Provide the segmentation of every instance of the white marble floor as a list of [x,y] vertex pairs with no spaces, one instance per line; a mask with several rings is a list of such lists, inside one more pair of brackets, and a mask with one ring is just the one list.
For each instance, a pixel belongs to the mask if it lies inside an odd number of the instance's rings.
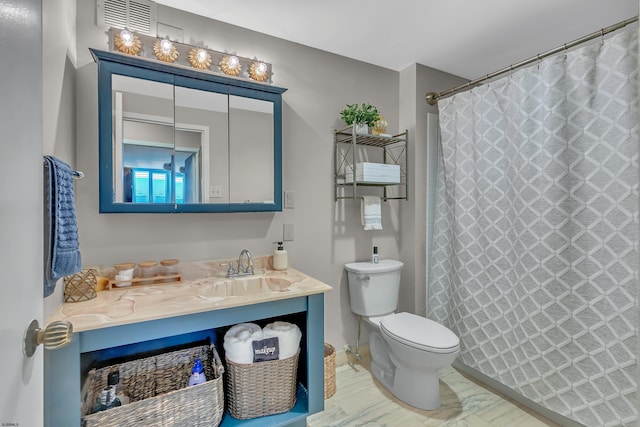
[[325,401],[325,410],[308,418],[307,427],[357,427],[417,427],[434,426],[477,427],[529,427],[560,426],[520,405],[501,396],[450,367],[441,377],[440,386],[442,405],[437,410],[427,411],[414,408],[396,399],[379,383],[363,365],[356,364],[352,367],[348,365],[338,367],[336,371],[336,394]]

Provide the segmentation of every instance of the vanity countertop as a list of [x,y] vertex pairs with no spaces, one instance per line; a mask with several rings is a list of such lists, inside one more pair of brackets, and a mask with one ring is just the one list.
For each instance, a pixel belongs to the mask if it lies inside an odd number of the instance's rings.
[[181,264],[183,282],[175,284],[159,284],[118,288],[97,292],[97,297],[89,301],[64,303],[47,319],[47,323],[63,320],[72,323],[74,332],[79,332],[197,313],[310,295],[331,291],[332,287],[293,268],[283,271],[275,271],[268,268],[270,257],[263,257],[254,261],[255,275],[230,278],[225,277],[224,261],[197,262]]

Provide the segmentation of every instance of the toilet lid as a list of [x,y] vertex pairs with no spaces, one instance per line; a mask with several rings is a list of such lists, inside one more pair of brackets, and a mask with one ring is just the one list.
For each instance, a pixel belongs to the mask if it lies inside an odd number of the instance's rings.
[[450,330],[444,326],[436,322],[426,318],[409,313],[398,313],[398,314],[386,317],[381,320],[380,325],[381,330],[390,338],[415,348],[436,353],[449,353],[457,350],[459,346],[459,338]]
[[349,263],[345,264],[345,269],[349,272],[360,274],[371,274],[391,272],[400,270],[404,265],[401,261],[384,259],[377,263],[367,262],[357,262]]

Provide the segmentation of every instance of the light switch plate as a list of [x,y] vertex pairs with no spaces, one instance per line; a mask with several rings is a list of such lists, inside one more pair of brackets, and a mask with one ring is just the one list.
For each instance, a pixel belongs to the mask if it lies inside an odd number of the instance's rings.
[[294,209],[295,204],[294,199],[294,193],[289,191],[285,191],[284,194],[284,207],[287,209]]
[[284,224],[283,229],[283,240],[286,241],[293,241],[294,239],[294,225],[292,224]]

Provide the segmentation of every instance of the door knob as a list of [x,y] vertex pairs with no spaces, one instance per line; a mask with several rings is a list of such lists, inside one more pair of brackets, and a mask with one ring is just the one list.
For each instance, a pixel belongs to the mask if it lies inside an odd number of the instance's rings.
[[43,344],[45,349],[51,350],[60,348],[65,346],[71,342],[73,337],[73,327],[71,323],[66,321],[56,321],[49,323],[44,329],[40,329],[38,321],[34,319],[30,324],[25,333],[23,349],[24,354],[28,357],[33,356],[38,345]]

